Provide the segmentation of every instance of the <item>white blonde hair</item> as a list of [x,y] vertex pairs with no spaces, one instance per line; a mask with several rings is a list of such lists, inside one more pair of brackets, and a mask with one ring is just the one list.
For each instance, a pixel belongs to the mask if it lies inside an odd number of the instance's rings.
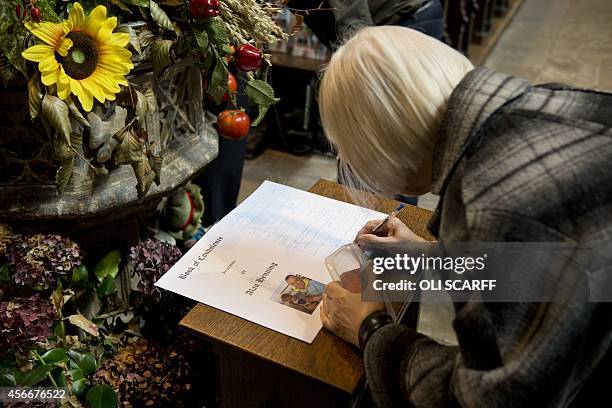
[[[323,74],[319,95],[319,104],[322,122],[326,135],[337,151],[348,184],[388,195],[418,190],[420,184],[431,182],[431,169],[422,169],[430,164],[431,158],[425,159],[426,153],[431,154],[447,100],[455,87],[474,66],[463,55],[439,41],[417,31],[396,26],[362,28],[333,55]],[[430,180],[416,180],[424,175]]]

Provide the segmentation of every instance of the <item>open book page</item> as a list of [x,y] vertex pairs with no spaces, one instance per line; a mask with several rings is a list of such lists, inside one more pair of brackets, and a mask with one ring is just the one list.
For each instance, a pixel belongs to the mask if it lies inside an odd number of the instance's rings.
[[182,295],[309,343],[313,341],[321,327],[318,309],[325,284],[331,280],[324,264],[324,258],[342,245],[352,241],[358,231],[368,220],[385,218],[384,214],[267,181],[249,197],[219,222],[155,284],[160,287]]

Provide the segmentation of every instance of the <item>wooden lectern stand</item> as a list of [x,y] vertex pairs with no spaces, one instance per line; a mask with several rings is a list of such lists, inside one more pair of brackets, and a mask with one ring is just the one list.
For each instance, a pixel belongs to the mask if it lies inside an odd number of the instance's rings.
[[[363,364],[360,355],[346,343],[323,329],[319,333],[311,345],[241,318],[199,303],[182,320],[180,325],[185,329],[212,342],[214,351],[218,359],[218,386],[219,400],[223,408],[280,407],[314,407],[349,406],[364,380]],[[408,205],[398,217],[416,233],[427,239],[433,239],[426,230],[426,224],[431,215],[429,211]],[[333,182],[320,180],[308,191],[345,202],[351,202],[351,198],[345,187]],[[373,209],[388,214],[399,205],[397,201],[375,198]],[[415,329],[418,316],[418,304],[408,310]]]

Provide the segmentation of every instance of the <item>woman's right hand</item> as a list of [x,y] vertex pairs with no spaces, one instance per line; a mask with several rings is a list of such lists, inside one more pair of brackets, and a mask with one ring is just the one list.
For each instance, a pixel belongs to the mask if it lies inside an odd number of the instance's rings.
[[401,221],[395,217],[391,217],[389,221],[378,230],[375,235],[371,233],[373,229],[377,227],[383,220],[373,220],[368,222],[358,233],[355,239],[356,244],[381,243],[391,243],[411,241],[412,242],[423,242],[427,241],[417,235]]

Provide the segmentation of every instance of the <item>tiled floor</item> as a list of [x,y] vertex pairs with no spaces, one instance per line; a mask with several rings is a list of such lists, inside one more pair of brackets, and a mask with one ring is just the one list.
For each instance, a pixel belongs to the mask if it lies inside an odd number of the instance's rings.
[[[525,0],[514,19],[503,34],[485,64],[495,70],[526,78],[533,83],[562,82],[578,86],[612,91],[612,0]],[[299,157],[273,150],[267,150],[264,154],[245,164],[240,200],[244,199],[266,179],[279,182],[301,189],[307,189],[320,178],[336,180],[336,163],[334,158],[315,154]],[[457,342],[452,328],[453,310],[448,297],[444,295],[429,296],[423,305],[418,330],[442,342],[451,344]],[[420,207],[434,209],[438,199],[430,194],[420,199]]]

